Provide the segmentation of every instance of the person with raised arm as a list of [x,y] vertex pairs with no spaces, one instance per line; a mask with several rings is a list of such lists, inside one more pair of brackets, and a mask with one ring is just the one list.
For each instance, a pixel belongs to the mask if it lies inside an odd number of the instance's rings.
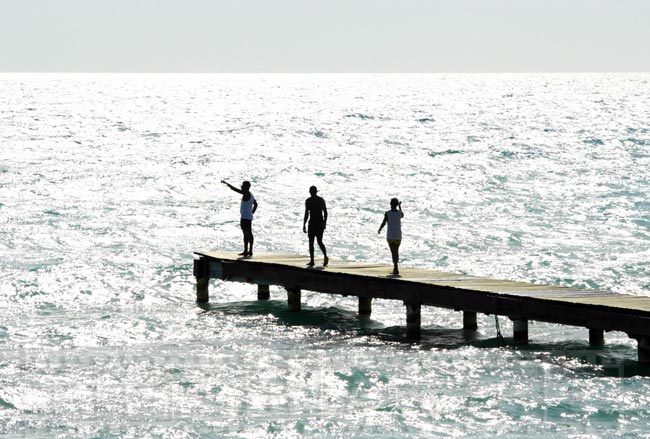
[[[314,239],[316,239],[324,257],[323,267],[327,267],[329,260],[327,255],[326,248],[322,241],[324,231],[326,227],[328,215],[325,200],[321,197],[317,195],[318,190],[315,186],[311,186],[309,190],[311,196],[305,200],[305,211],[303,223],[303,232],[308,233],[309,243],[310,262],[306,265],[314,267]],[[306,224],[309,219],[308,229]]]
[[241,186],[241,189],[237,188],[221,179],[221,183],[225,184],[232,190],[242,195],[242,198],[240,208],[240,225],[243,233],[244,243],[244,251],[238,255],[248,257],[253,257],[253,248],[254,238],[252,230],[252,221],[258,206],[256,199],[250,191],[251,183],[248,181],[244,181]]
[[388,224],[386,238],[391,252],[394,268],[392,274],[397,276],[399,273],[398,265],[399,257],[399,249],[402,239],[401,220],[404,216],[401,206],[402,203],[396,198],[391,198],[390,203],[391,209],[385,212],[383,220],[379,228],[378,233],[379,234],[385,225]]

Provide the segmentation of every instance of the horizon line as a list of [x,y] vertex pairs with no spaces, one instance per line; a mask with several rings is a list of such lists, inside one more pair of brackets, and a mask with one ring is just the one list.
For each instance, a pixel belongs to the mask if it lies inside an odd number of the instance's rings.
[[18,70],[14,71],[0,71],[0,74],[159,74],[163,75],[168,74],[192,74],[197,75],[230,74],[253,75],[261,74],[270,75],[300,75],[305,74],[324,75],[335,74],[368,75],[376,74],[383,75],[401,74],[424,75],[430,74],[434,75],[445,74],[611,74],[615,73],[622,74],[631,74],[633,73],[644,74],[650,73],[650,70],[603,70],[599,71],[591,70],[572,70],[562,71],[558,70],[538,71],[420,71],[339,71],[245,71],[121,71],[117,70],[111,71],[96,71],[92,70],[74,71],[63,71]]

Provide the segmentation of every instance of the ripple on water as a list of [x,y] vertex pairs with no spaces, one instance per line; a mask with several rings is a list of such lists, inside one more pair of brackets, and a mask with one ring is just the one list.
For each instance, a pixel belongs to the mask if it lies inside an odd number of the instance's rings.
[[376,300],[371,318],[359,318],[355,298],[303,293],[303,312],[288,313],[284,289],[272,288],[270,301],[257,301],[254,286],[212,281],[210,304],[196,307],[192,266],[193,250],[240,249],[239,197],[218,182],[250,180],[259,205],[254,224],[257,250],[304,253],[308,250],[301,223],[308,186],[317,185],[331,213],[325,240],[331,255],[349,260],[390,262],[384,236],[376,233],[391,196],[401,198],[405,214],[401,256],[404,265],[558,285],[602,288],[641,295],[650,295],[650,272],[647,267],[648,224],[647,129],[633,126],[643,108],[650,108],[647,75],[288,75],[3,75],[0,122],[7,140],[0,150],[1,201],[0,342],[0,435],[38,437],[425,437],[448,436],[560,437],[643,436],[650,424],[648,370],[636,364],[636,344],[623,333],[607,333],[604,347],[590,347],[585,329],[531,322],[531,346],[514,347],[510,319],[499,319],[504,339],[498,339],[494,316],[479,316],[478,332],[460,330],[461,315],[451,310],[422,309],[423,341],[406,341],[403,304]]

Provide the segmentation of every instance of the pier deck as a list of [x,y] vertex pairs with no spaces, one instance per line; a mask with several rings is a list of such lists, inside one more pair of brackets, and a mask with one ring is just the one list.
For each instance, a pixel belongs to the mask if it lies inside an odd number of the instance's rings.
[[406,333],[410,338],[420,338],[420,310],[422,305],[446,308],[463,312],[463,327],[470,330],[477,329],[477,313],[501,315],[513,320],[514,344],[526,344],[528,340],[528,321],[532,320],[578,326],[589,328],[589,342],[596,345],[604,343],[604,331],[622,331],[638,341],[639,362],[650,364],[650,297],[627,295],[607,291],[550,286],[404,267],[400,267],[400,276],[389,275],[393,266],[331,260],[328,267],[305,267],[309,257],[296,255],[260,253],[251,258],[243,258],[231,252],[194,252],[199,258],[194,261],[194,274],[197,280],[197,302],[209,301],[208,285],[211,278],[258,284],[258,300],[269,299],[269,285],[277,285],[286,288],[289,310],[300,311],[302,290],[359,297],[359,314],[371,314],[371,299],[401,300],[406,307]]

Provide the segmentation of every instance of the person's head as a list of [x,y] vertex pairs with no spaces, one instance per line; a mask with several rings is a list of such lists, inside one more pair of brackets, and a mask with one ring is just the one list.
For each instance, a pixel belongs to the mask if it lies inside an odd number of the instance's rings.
[[316,195],[318,191],[316,186],[311,186],[309,190],[310,194],[313,196],[315,196]]
[[241,190],[248,192],[251,186],[251,183],[248,181],[244,181],[241,186]]
[[399,200],[396,198],[392,198],[390,201],[390,205],[392,209],[398,208],[397,207],[399,203]]

